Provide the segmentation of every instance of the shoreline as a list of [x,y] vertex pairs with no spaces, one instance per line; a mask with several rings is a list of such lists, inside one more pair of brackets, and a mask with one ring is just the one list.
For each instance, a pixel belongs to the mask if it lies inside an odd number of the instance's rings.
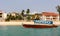
[[34,24],[34,22],[25,22],[27,21],[23,22],[25,21],[21,22],[14,22],[16,21],[12,22],[13,21],[9,22],[0,22],[0,26],[2,26],[13,25],[13,26],[16,25],[28,24]]
[[[5,22],[0,22],[0,26],[8,26],[12,25],[13,26],[25,24],[34,24],[34,22],[32,21],[9,21]],[[60,26],[60,21],[53,21],[53,24]]]

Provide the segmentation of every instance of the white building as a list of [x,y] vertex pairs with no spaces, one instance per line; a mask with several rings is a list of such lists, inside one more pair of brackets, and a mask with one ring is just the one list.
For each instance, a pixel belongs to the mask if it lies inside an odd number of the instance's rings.
[[4,21],[7,17],[7,13],[3,12],[5,11],[0,10],[0,21]]
[[47,20],[58,21],[59,19],[59,14],[52,12],[43,12],[42,14],[42,18],[43,20]]
[[40,17],[40,20],[48,20],[55,21],[59,21],[59,14],[54,12],[44,12],[40,13],[36,13],[35,18],[36,16],[36,15]]

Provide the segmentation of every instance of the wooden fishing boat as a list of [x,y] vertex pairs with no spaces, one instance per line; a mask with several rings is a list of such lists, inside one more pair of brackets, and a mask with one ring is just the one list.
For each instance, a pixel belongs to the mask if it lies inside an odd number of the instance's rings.
[[35,19],[34,24],[23,24],[23,27],[28,28],[54,28],[59,27],[57,25],[53,24],[53,21],[44,21],[40,20],[36,20]]

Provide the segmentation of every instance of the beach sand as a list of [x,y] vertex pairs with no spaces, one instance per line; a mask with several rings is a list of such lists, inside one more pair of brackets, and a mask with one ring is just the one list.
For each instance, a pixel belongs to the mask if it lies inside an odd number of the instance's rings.
[[[34,22],[32,21],[12,21],[8,22],[0,22],[0,26],[4,26],[11,25],[17,25],[28,24],[34,24]],[[58,25],[60,25],[60,21],[53,21],[53,24]]]
[[18,22],[12,21],[10,22],[0,22],[0,26],[9,25],[17,25],[28,24],[34,24],[34,22],[30,22],[22,21]]

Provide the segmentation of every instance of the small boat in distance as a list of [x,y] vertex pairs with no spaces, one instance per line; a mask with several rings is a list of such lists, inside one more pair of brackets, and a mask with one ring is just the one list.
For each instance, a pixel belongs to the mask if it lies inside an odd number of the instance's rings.
[[38,20],[34,20],[34,24],[23,24],[23,27],[28,28],[54,28],[59,27],[57,25],[53,24],[53,21],[48,21]]

